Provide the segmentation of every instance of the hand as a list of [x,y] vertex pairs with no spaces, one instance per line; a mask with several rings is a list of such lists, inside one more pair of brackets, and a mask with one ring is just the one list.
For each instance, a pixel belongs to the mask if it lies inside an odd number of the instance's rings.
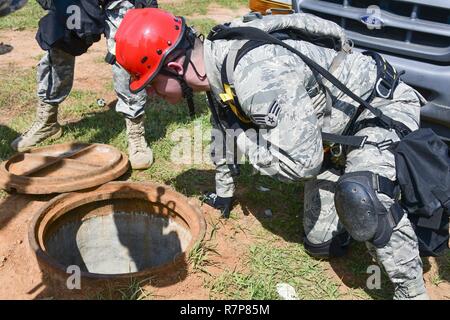
[[221,197],[216,194],[212,192],[208,192],[203,195],[202,202],[203,202],[207,204],[216,209],[219,209],[221,212],[223,217],[227,219],[229,218],[233,204],[233,197],[229,197],[225,198]]
[[135,8],[157,8],[158,6],[158,4],[156,0],[135,0]]

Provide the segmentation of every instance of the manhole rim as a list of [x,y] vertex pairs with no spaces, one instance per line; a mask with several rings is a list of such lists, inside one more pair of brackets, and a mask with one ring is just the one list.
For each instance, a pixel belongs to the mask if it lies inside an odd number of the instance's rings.
[[[28,231],[28,239],[30,247],[36,256],[38,263],[42,263],[47,267],[52,270],[67,277],[67,267],[48,254],[42,247],[38,239],[39,236],[37,232],[40,224],[49,211],[66,199],[73,197],[92,194],[104,194],[103,192],[110,188],[115,189],[120,189],[124,187],[136,188],[140,191],[150,190],[154,190],[161,187],[170,195],[183,201],[191,210],[195,215],[193,221],[197,223],[197,235],[193,234],[193,238],[190,242],[185,251],[177,255],[174,260],[155,267],[146,268],[140,271],[136,272],[120,274],[102,274],[80,271],[81,278],[93,280],[117,280],[133,278],[141,278],[145,276],[157,275],[172,269],[182,263],[187,261],[189,254],[193,248],[204,240],[206,232],[206,222],[204,216],[198,206],[191,203],[188,198],[167,186],[153,183],[125,182],[119,182],[110,182],[98,187],[87,190],[61,194],[50,200],[49,202],[36,212],[29,224]],[[72,202],[77,205],[69,208],[59,216],[61,216],[78,207],[91,201],[79,201]],[[90,197],[86,197],[83,199],[90,199]],[[96,201],[101,201],[101,198]]]
[[[70,142],[55,145],[36,147],[26,151],[17,153],[8,159],[0,163],[0,188],[10,191],[14,190],[19,193],[24,194],[33,194],[37,195],[50,194],[57,194],[78,191],[99,186],[120,177],[128,171],[129,167],[129,160],[127,154],[110,145],[98,143]],[[120,159],[111,167],[105,167],[93,176],[89,174],[81,177],[79,181],[74,182],[67,177],[66,181],[60,179],[52,181],[49,177],[26,177],[14,174],[9,171],[7,166],[11,165],[12,160],[23,154],[37,154],[41,151],[53,148],[63,148],[67,146],[78,146],[76,145],[84,146],[87,148],[106,147],[115,151],[120,155]],[[45,182],[45,187],[42,186]]]

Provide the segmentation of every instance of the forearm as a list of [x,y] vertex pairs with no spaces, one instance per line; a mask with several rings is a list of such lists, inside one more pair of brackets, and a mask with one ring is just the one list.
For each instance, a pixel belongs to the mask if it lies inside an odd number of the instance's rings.
[[235,182],[228,164],[227,164],[225,159],[221,159],[220,161],[216,163],[216,172],[215,176],[216,190],[217,195],[224,198],[233,197],[235,189]]
[[[323,158],[323,154],[322,150],[318,150],[312,145],[308,152],[304,152],[299,157],[296,152],[286,152],[272,143],[260,143],[265,140],[260,137],[259,143],[252,137],[245,134],[241,134],[238,139],[238,147],[248,158],[252,166],[262,174],[270,176],[282,181],[288,181],[292,182],[313,177],[319,173]],[[293,150],[301,152],[302,146],[300,145]]]

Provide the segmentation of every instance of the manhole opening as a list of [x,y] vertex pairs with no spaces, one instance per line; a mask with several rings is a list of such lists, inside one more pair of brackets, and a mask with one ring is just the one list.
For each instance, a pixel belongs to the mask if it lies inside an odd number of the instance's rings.
[[[150,268],[158,267],[171,262],[185,252],[193,238],[188,225],[179,215],[163,205],[139,199],[110,199],[86,204],[69,211],[47,226],[43,236],[45,250],[50,256],[64,266],[78,266],[83,271],[98,274],[122,274],[138,272]],[[169,209],[170,214],[162,215],[163,212],[167,213]]]

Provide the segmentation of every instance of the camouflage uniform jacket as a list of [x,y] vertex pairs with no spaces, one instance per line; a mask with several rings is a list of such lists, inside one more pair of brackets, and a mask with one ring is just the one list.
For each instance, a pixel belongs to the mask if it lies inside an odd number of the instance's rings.
[[[243,111],[258,127],[266,129],[261,135],[267,141],[266,146],[255,143],[244,134],[239,135],[237,141],[238,147],[248,158],[250,162],[260,173],[272,175],[283,181],[296,181],[300,179],[313,177],[319,173],[323,159],[323,150],[321,134],[326,98],[318,83],[318,79],[297,55],[280,46],[266,44],[250,51],[240,60],[234,71],[234,84],[237,96]],[[347,54],[333,74],[354,92],[363,98],[367,98],[372,92],[377,76],[376,65],[372,58],[355,52]],[[230,26],[251,26],[267,30],[267,25],[281,24],[287,26],[300,24],[315,32],[343,34],[343,30],[335,23],[307,14],[267,16],[244,24],[241,19],[233,21]],[[206,40],[204,44],[204,57],[206,70],[212,93],[216,96],[223,92],[220,73],[223,62],[231,47],[237,40],[217,40],[213,42]],[[330,126],[326,131],[333,133],[341,133],[356,110],[357,104],[333,86],[328,84],[333,98]],[[337,51],[315,45],[305,41],[286,40],[287,43],[303,53],[326,69],[330,68]],[[214,160],[217,168],[216,179],[217,193],[221,196],[232,196],[234,191],[234,182],[224,161]]]

